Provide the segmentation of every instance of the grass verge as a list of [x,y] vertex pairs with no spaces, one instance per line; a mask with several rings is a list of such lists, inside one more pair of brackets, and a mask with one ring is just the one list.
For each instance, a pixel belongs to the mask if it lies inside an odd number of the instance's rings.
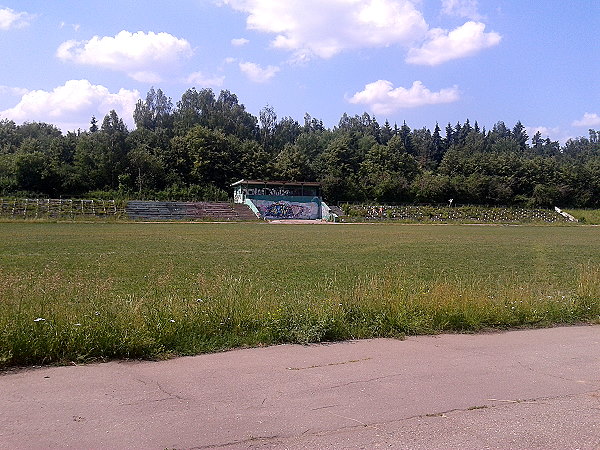
[[590,225],[600,225],[600,210],[596,209],[570,209],[565,211],[572,215],[578,220],[582,223]]

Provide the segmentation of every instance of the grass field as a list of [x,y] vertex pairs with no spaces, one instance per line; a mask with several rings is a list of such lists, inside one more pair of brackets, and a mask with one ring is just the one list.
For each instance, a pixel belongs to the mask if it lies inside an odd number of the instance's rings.
[[572,215],[582,223],[593,225],[600,225],[600,210],[596,209],[570,209],[566,211]]
[[424,225],[269,225],[260,223],[200,224],[104,224],[0,223],[0,367],[113,358],[154,358],[284,342],[313,342],[342,339],[447,332],[471,332],[484,329],[585,322],[600,323],[600,227]]

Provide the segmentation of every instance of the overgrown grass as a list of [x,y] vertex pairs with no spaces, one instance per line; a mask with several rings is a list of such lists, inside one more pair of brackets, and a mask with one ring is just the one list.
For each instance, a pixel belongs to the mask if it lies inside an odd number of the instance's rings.
[[590,225],[600,225],[600,209],[570,209],[565,212],[567,212],[572,215],[582,223]]
[[590,227],[534,227],[395,225],[340,225],[322,226],[243,224],[71,224],[0,223],[3,239],[0,243],[0,367],[117,358],[155,358],[286,342],[304,343],[347,339],[449,332],[471,332],[488,329],[600,321],[600,230]]

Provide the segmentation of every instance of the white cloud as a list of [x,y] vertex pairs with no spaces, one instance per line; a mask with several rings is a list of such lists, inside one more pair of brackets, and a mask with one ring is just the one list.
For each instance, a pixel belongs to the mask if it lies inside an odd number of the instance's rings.
[[138,81],[155,83],[161,80],[160,74],[175,65],[182,59],[191,55],[192,50],[188,40],[177,38],[169,33],[139,32],[133,33],[126,31],[122,31],[113,37],[101,37],[95,36],[87,41],[78,41],[72,40],[62,43],[57,50],[56,54],[58,58],[64,61],[72,61],[78,64],[95,66],[118,71],[123,71]]
[[572,124],[572,126],[579,127],[591,127],[600,126],[600,116],[596,113],[591,113],[585,112],[581,120],[575,120]]
[[233,39],[231,40],[231,44],[235,46],[241,46],[245,45],[249,43],[249,40],[244,38],[236,38],[238,39]]
[[204,75],[202,72],[198,71],[191,74],[185,79],[186,83],[194,85],[198,87],[219,87],[223,85],[225,78],[224,76],[218,77],[214,76],[212,77]]
[[259,65],[251,62],[240,62],[239,65],[241,71],[252,81],[258,83],[262,83],[267,81],[274,77],[276,73],[280,71],[279,67],[269,65],[265,68],[263,68]]
[[564,145],[569,139],[573,139],[575,137],[568,131],[564,130],[559,127],[535,126],[525,126],[528,135],[531,140],[535,134],[539,131],[543,140],[547,138],[553,141],[558,141],[560,145]]
[[400,109],[417,107],[427,105],[456,102],[460,97],[458,87],[446,88],[436,92],[431,91],[423,85],[421,81],[415,81],[412,86],[408,89],[402,87],[394,88],[392,82],[385,80],[380,80],[366,85],[364,90],[356,93],[352,97],[348,99],[349,103],[366,105],[376,114],[389,114]]
[[502,37],[496,32],[484,33],[485,25],[480,21],[482,17],[478,12],[478,0],[442,0],[442,12],[449,15],[470,18],[469,22],[451,31],[438,28],[430,29],[419,9],[423,0],[327,0],[288,0],[284,1],[260,0],[213,0],[220,5],[225,5],[247,14],[247,29],[273,34],[271,45],[276,48],[292,52],[291,63],[304,63],[315,57],[328,58],[347,50],[400,46],[410,49],[406,61],[415,64],[436,65],[454,59],[473,55],[481,50],[498,44]]
[[472,20],[481,20],[483,17],[479,14],[478,9],[478,0],[442,0],[442,13],[447,15],[468,18]]
[[321,0],[291,0],[283,1],[261,0],[222,0],[219,4],[225,4],[236,10],[248,13],[247,27],[252,30],[276,34],[271,44],[276,48],[295,52],[297,60],[306,60],[315,55],[322,58],[329,58],[345,50],[396,45],[410,46],[426,37],[428,27],[420,11],[416,9],[414,0],[329,0],[325,3]]
[[17,12],[10,8],[0,8],[0,30],[8,30],[12,28],[22,28],[28,26],[33,17],[33,16],[25,12]]
[[23,88],[0,85],[0,94],[5,94],[15,96],[21,96],[25,95],[28,91],[27,89]]
[[77,32],[80,28],[80,24],[68,24],[64,21],[61,21],[59,24],[59,29],[62,29],[66,27],[66,26],[70,26],[73,30]]
[[560,127],[533,126],[525,126],[526,130],[529,137],[532,138],[538,131],[541,135],[543,139],[547,138],[552,135],[555,136],[561,133]]
[[140,96],[138,91],[122,89],[115,93],[110,93],[108,89],[101,85],[93,85],[87,80],[69,80],[62,86],[57,87],[51,91],[37,90],[30,91],[23,95],[19,103],[12,108],[0,112],[0,117],[11,119],[17,122],[32,121],[47,122],[56,125],[64,132],[80,128],[86,130],[89,126],[89,121],[94,114],[100,120],[113,108],[123,120],[131,126],[133,125],[132,117],[135,105]]
[[485,33],[485,24],[478,22],[469,21],[463,25],[449,32],[438,28],[430,30],[430,39],[423,44],[420,48],[411,48],[406,58],[406,62],[413,64],[427,65],[434,66],[455,59],[471,56],[483,49],[499,44],[501,40],[501,36],[495,32]]

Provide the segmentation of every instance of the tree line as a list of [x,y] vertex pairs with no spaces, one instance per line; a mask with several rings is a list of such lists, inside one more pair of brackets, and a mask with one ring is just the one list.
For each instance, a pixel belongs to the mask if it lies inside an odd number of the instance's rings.
[[382,125],[367,113],[351,116],[344,113],[336,127],[325,128],[322,121],[305,114],[302,124],[289,116],[279,119],[273,107],[265,106],[257,117],[249,113],[233,93],[223,89],[217,97],[211,89],[188,89],[176,104],[159,89],[152,88],[136,105],[133,117],[136,127],[131,131],[113,109],[100,122],[92,116],[89,129],[63,134],[55,125],[30,121],[19,125],[10,120],[0,120],[0,194],[4,196],[97,196],[127,198],[155,198],[189,200],[227,199],[230,195],[229,184],[242,178],[272,180],[317,181],[322,183],[324,197],[328,202],[443,203],[452,198],[455,203],[503,205],[600,207],[600,131],[589,130],[589,136],[569,140],[563,146],[537,133],[530,139],[520,121],[511,128],[500,120],[489,130],[467,120],[431,130],[425,127],[412,129],[405,123],[392,125],[386,120]]

